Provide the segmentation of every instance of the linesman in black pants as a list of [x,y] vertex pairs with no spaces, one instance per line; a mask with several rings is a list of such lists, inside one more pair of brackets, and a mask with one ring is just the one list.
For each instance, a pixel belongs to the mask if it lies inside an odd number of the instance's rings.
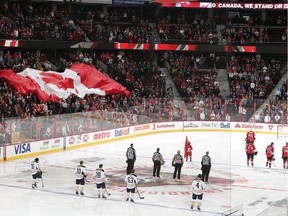
[[[178,183],[180,181],[181,171],[183,163],[183,158],[180,154],[180,150],[178,150],[176,155],[173,157],[172,162],[172,166],[176,167],[175,168],[173,176],[174,181],[176,178],[177,175],[177,179]],[[178,172],[178,176],[177,174]]]
[[202,177],[202,181],[208,182],[209,175],[211,167],[212,161],[209,155],[209,151],[206,151],[206,153],[202,158],[201,163]]
[[155,179],[157,174],[157,178],[160,178],[160,174],[161,164],[162,166],[165,162],[161,153],[159,152],[160,150],[161,149],[157,148],[155,153],[154,154],[153,153],[152,160],[154,164],[153,171],[153,176]]
[[127,175],[130,174],[132,169],[134,169],[134,164],[136,160],[136,151],[133,147],[133,143],[132,142],[130,146],[127,150],[126,155],[127,161],[126,159],[127,165]]

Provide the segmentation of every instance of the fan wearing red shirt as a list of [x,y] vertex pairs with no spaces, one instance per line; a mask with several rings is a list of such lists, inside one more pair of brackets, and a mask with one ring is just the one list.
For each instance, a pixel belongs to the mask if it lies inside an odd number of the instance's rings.
[[266,168],[268,165],[270,169],[271,167],[272,160],[274,160],[274,143],[272,142],[271,144],[266,147],[266,157],[267,155]]
[[256,149],[254,144],[250,143],[248,143],[247,142],[246,147],[245,151],[246,149],[247,161],[247,166],[249,166],[249,161],[251,161],[251,166],[254,166],[254,155],[258,154],[257,153]]
[[287,141],[285,146],[283,146],[282,151],[283,166],[284,169],[288,169],[287,163],[288,159],[288,143]]
[[254,143],[255,139],[256,140],[255,136],[255,132],[254,131],[253,132],[251,128],[250,131],[247,132],[245,141],[248,143]]

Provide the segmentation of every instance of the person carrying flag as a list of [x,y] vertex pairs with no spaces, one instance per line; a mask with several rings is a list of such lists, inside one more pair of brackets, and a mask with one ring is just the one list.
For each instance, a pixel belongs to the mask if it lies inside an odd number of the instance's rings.
[[192,159],[192,152],[193,148],[191,144],[191,142],[188,142],[187,146],[186,144],[185,147],[185,154],[184,152],[185,156],[184,156],[186,159],[187,162],[189,157],[191,163]]

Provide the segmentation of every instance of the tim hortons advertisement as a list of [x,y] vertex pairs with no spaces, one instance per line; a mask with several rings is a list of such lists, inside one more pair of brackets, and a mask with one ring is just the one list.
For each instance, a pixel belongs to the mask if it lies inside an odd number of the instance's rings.
[[66,145],[82,144],[86,143],[90,141],[89,139],[91,135],[92,134],[88,135],[90,134],[78,134],[80,135],[76,135],[68,137],[67,138],[66,143],[68,144]]

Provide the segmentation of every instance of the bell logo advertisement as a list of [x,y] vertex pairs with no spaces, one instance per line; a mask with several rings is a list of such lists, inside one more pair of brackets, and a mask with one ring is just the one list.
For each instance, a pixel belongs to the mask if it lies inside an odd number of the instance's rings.
[[18,155],[27,153],[31,152],[31,150],[30,143],[22,143],[24,144],[19,144],[14,146],[15,154]]
[[225,123],[221,122],[220,124],[220,128],[230,128],[230,123]]

